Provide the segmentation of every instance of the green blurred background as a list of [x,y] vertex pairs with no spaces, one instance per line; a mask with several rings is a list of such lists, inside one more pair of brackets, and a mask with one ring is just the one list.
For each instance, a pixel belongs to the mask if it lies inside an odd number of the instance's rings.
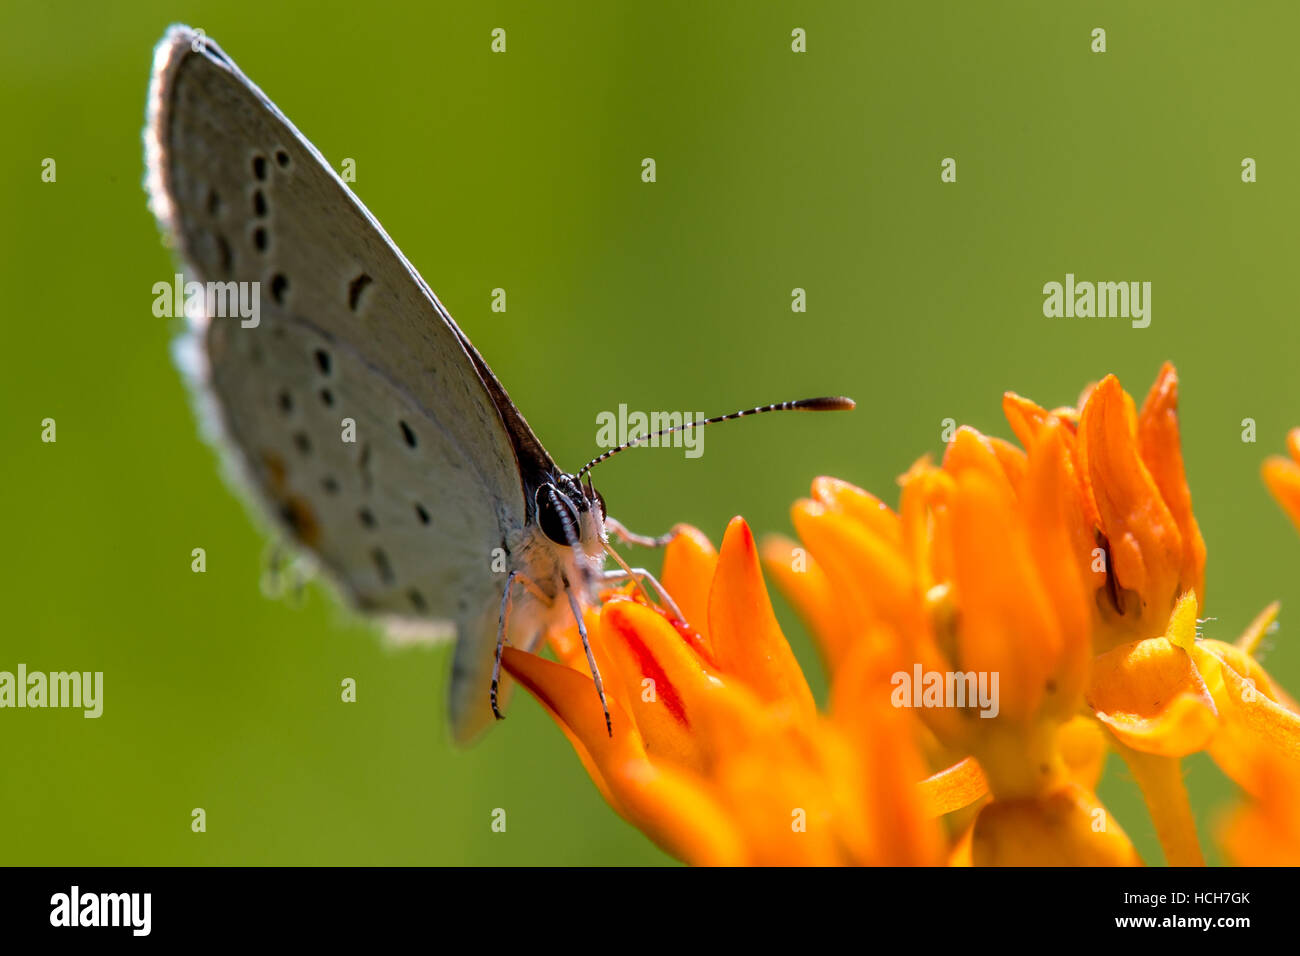
[[[0,16],[0,112],[8,129],[0,155],[0,262],[6,295],[0,385],[4,549],[0,549],[0,668],[104,670],[105,716],[91,721],[74,711],[0,711],[0,863],[154,863],[654,863],[668,860],[606,807],[541,708],[520,696],[509,720],[467,753],[450,748],[444,718],[445,649],[392,653],[313,584],[300,604],[263,599],[257,586],[268,547],[202,442],[168,347],[176,326],[151,316],[152,284],[174,272],[142,193],[141,130],[152,47],[173,20],[205,28],[334,163],[355,158],[357,191],[476,342],[559,463],[575,467],[593,453],[596,412],[619,407],[717,412],[810,394],[847,393],[860,402],[852,416],[776,416],[710,431],[700,461],[671,450],[634,452],[604,467],[599,482],[613,512],[633,528],[654,532],[687,520],[718,540],[729,517],[743,513],[759,533],[789,528],[787,508],[821,472],[846,477],[896,502],[895,478],[920,453],[940,453],[943,418],[1006,435],[999,395],[1009,387],[1049,405],[1071,403],[1084,383],[1112,371],[1140,398],[1166,357],[1181,370],[1186,461],[1208,552],[1209,635],[1230,639],[1270,599],[1284,600],[1283,624],[1263,660],[1291,691],[1300,690],[1300,650],[1285,610],[1300,596],[1300,539],[1261,486],[1258,466],[1300,419],[1293,261],[1300,194],[1300,131],[1291,120],[1300,11],[1294,4],[1131,3],[519,3],[176,3],[6,5]],[[1153,323],[1142,331],[1119,319],[1044,319],[1041,286],[1069,272],[1083,279],[1152,281]],[[1162,859],[1130,775],[1115,761],[1100,792],[1150,862]],[[1210,761],[1193,758],[1186,774],[1200,818],[1210,822],[1234,794]],[[806,634],[779,608],[819,694],[826,689]],[[339,703],[339,681],[357,678],[359,703]],[[940,184],[942,158],[957,158],[958,183]],[[489,291],[507,288],[509,312],[491,313]],[[1090,30],[1107,29],[1108,53],[1090,53]],[[492,28],[507,29],[508,53],[489,52]],[[191,833],[190,808],[206,808],[208,832]],[[207,574],[190,573],[193,547],[207,548]],[[807,289],[808,313],[791,314],[792,288]],[[38,440],[44,417],[57,419],[57,444]],[[807,30],[807,54],[790,52],[792,28]],[[1258,160],[1258,183],[1240,182],[1245,156]],[[57,183],[40,181],[42,158],[57,160]],[[1258,444],[1240,440],[1244,417],[1258,422]],[[507,833],[490,832],[495,807],[507,809]],[[657,183],[639,178],[645,156],[657,159]]]

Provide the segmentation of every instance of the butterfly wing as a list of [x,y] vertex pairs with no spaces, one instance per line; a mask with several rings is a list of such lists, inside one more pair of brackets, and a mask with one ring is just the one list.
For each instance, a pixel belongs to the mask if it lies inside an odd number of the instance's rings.
[[[268,516],[314,557],[354,605],[363,611],[419,622],[452,621],[461,632],[453,683],[481,682],[481,692],[452,687],[453,728],[458,738],[470,736],[485,720],[487,686],[482,663],[496,639],[484,624],[500,597],[506,575],[492,572],[494,548],[509,549],[525,524],[527,507],[516,435],[533,435],[513,408],[498,410],[505,395],[481,359],[419,275],[315,149],[214,43],[186,27],[173,27],[156,50],[146,144],[151,207],[195,276],[207,283],[260,284],[223,287],[230,297],[247,288],[245,305],[258,304],[256,317],[191,315],[192,333],[181,345],[182,356],[236,474]],[[534,437],[522,456],[530,473],[546,455]],[[219,298],[206,303],[206,312],[222,312]]]

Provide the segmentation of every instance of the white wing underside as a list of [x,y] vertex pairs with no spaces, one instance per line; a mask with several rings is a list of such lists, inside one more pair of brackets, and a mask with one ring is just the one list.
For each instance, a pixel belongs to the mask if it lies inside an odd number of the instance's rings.
[[[184,364],[237,479],[274,523],[310,553],[356,608],[413,626],[452,620],[460,633],[450,696],[454,736],[468,740],[490,720],[486,693],[504,575],[490,573],[494,548],[518,548],[526,519],[519,467],[503,421],[445,309],[375,221],[308,142],[209,40],[193,51],[194,32],[173,27],[156,52],[146,137],[150,205],[198,281],[260,282],[260,323],[242,328],[239,317],[192,317],[190,338],[180,344]],[[345,441],[345,418],[355,422],[355,441]]]

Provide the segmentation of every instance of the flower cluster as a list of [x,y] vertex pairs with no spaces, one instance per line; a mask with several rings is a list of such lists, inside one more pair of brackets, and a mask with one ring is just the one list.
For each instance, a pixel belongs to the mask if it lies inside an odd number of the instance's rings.
[[[1177,374],[1166,364],[1140,409],[1112,375],[1085,391],[1075,408],[1048,409],[1008,392],[1002,406],[1019,445],[966,428],[956,430],[939,464],[923,457],[902,476],[898,510],[847,482],[821,477],[791,511],[799,541],[771,537],[760,552],[743,520],[733,519],[718,552],[694,529],[682,529],[665,554],[663,581],[690,624],[674,622],[625,588],[588,613],[593,650],[610,689],[614,734],[609,736],[575,632],[549,636],[557,662],[507,650],[505,666],[555,717],[610,805],[677,858],[699,864],[822,864],[1127,865],[1141,863],[1128,837],[1094,793],[1109,750],[1120,753],[1142,789],[1168,863],[1188,865],[1204,861],[1181,772],[1181,758],[1205,750],[1248,797],[1219,835],[1229,858],[1242,863],[1300,862],[1300,711],[1253,655],[1278,608],[1266,608],[1235,644],[1198,638],[1207,551],[1194,515],[1180,448]],[[761,565],[789,597],[816,641],[830,682],[829,705],[820,712],[769,604]],[[1290,458],[1266,462],[1264,480],[1300,527],[1300,431],[1289,436]]]

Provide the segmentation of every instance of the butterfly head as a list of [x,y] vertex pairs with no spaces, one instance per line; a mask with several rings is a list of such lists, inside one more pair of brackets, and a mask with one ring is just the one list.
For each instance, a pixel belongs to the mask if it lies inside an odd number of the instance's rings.
[[541,530],[553,543],[569,546],[580,545],[585,551],[598,552],[604,540],[605,503],[602,495],[595,490],[589,478],[584,483],[574,476],[561,473],[540,485],[535,493],[536,519]]

